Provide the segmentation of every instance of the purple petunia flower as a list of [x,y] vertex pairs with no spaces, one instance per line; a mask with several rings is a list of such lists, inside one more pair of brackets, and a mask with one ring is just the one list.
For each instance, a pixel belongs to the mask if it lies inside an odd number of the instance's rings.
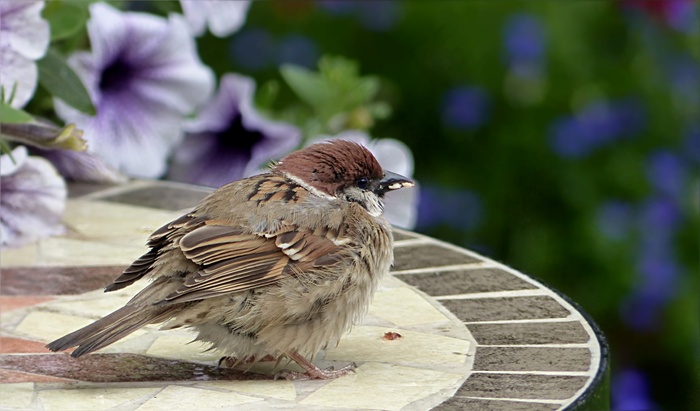
[[444,95],[442,105],[442,123],[449,127],[461,130],[472,130],[477,128],[487,121],[490,113],[490,102],[486,93],[482,88],[475,86],[469,87],[459,87],[451,89]]
[[2,195],[0,199],[0,247],[16,247],[46,236],[58,234],[63,231],[61,220],[67,194],[65,182],[47,160],[37,157],[28,156],[26,147],[18,146],[12,151],[12,155],[5,154],[0,157],[0,185],[2,189]]
[[74,53],[68,60],[87,88],[97,109],[97,116],[88,116],[73,109],[58,99],[54,101],[57,114],[67,122],[75,122],[83,131],[91,152],[95,153],[116,169],[131,176],[153,178],[161,176],[165,171],[167,158],[182,136],[181,126],[184,116],[190,113],[211,94],[214,83],[213,72],[201,63],[197,55],[194,42],[185,21],[178,15],[172,15],[167,19],[143,13],[123,13],[103,3],[90,5],[91,18],[87,27],[93,51]]
[[300,141],[300,131],[295,127],[288,124],[269,120],[258,114],[253,106],[255,85],[252,79],[234,74],[227,74],[222,78],[218,93],[211,101],[204,106],[195,119],[189,121],[183,126],[187,133],[186,138],[176,150],[169,176],[171,179],[210,186],[218,187],[237,179],[258,173],[265,162],[279,158],[296,148]]
[[49,45],[50,31],[48,22],[40,17],[45,1],[29,0],[1,0],[0,5],[0,73],[0,85],[4,90],[5,98],[8,99],[14,88],[15,92],[11,105],[17,108],[23,107],[34,94],[38,79],[38,72],[35,61],[44,56]]
[[[370,150],[384,169],[394,172],[409,178],[413,177],[414,165],[413,156],[409,148],[403,143],[397,140],[388,138],[378,139],[372,139],[365,132],[354,130],[346,130],[333,137],[327,136],[321,136],[311,140],[309,144],[329,139],[340,139],[352,141],[361,144]],[[415,187],[405,190],[399,190],[387,193],[385,197],[385,216],[390,223],[400,228],[413,229],[416,223],[420,188],[417,182]]]
[[204,34],[206,26],[216,37],[226,37],[235,32],[244,24],[248,10],[251,4],[249,0],[179,0],[187,22],[195,35],[200,36]]

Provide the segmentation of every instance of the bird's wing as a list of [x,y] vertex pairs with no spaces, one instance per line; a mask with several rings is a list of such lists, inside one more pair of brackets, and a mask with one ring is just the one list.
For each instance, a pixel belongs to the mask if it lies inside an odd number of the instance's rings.
[[125,269],[121,275],[105,288],[105,292],[113,291],[121,289],[130,285],[142,278],[151,271],[159,256],[165,251],[172,248],[173,237],[184,232],[190,231],[205,224],[207,219],[194,217],[190,214],[186,214],[164,225],[151,234],[147,242],[147,246],[151,247],[149,251],[133,262],[129,267]]
[[303,229],[293,225],[287,225],[274,232],[264,233],[251,233],[242,228],[209,221],[180,238],[179,246],[187,258],[201,266],[199,271],[188,276],[180,287],[166,297],[163,303],[191,301],[218,296],[273,284],[288,276],[303,272],[314,267],[334,264],[343,257],[340,245],[345,243],[339,230],[320,229],[316,230]]

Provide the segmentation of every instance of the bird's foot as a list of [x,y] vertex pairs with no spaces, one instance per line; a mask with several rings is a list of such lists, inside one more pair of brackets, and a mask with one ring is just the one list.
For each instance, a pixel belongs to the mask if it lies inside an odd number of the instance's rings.
[[333,366],[326,369],[320,369],[301,355],[295,351],[286,353],[288,357],[298,363],[306,372],[289,371],[285,370],[280,372],[275,375],[275,379],[282,378],[289,380],[305,380],[320,379],[325,380],[334,379],[346,375],[350,372],[355,370],[357,366],[354,362],[336,371]]
[[346,375],[350,372],[355,370],[357,366],[354,362],[342,368],[337,370],[332,367],[321,369],[317,367],[313,369],[304,372],[284,370],[275,375],[275,379],[284,378],[291,381],[298,380],[312,380],[316,379],[327,380],[334,379]]

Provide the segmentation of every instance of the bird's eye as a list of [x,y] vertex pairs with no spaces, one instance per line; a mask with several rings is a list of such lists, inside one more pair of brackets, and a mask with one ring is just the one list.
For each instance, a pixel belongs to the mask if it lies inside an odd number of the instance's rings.
[[365,177],[359,177],[361,178],[357,179],[356,184],[360,189],[366,189],[368,185],[369,182],[367,178]]

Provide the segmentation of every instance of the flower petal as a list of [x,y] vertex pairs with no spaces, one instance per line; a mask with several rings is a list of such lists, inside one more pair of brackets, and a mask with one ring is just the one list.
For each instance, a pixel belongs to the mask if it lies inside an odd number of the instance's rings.
[[50,30],[48,22],[41,17],[41,12],[44,6],[44,2],[37,0],[3,0],[0,3],[0,20],[2,20],[0,27],[0,44],[8,46],[24,57],[31,60],[36,60],[40,58],[45,54],[49,44],[50,34]]
[[222,78],[219,90],[214,98],[204,106],[196,118],[185,123],[184,128],[188,134],[182,145],[177,148],[169,175],[171,179],[217,187],[234,180],[258,173],[264,162],[282,157],[299,145],[300,133],[296,127],[283,123],[269,120],[260,115],[253,106],[253,98],[255,85],[252,79],[234,74],[226,74]]
[[[37,157],[29,157],[25,147],[20,146],[13,150],[13,156],[17,162],[15,167],[8,171],[3,168],[3,173],[0,179],[3,191],[0,200],[0,238],[2,247],[16,247],[43,237],[60,233],[63,229],[60,220],[64,209],[67,192],[65,182],[47,160]],[[5,164],[7,155],[2,155],[0,163]]]
[[38,71],[35,63],[8,47],[0,46],[0,68],[2,71],[0,78],[0,85],[4,90],[7,99],[14,89],[14,96],[11,103],[12,107],[19,108],[24,107],[34,94],[38,79]]
[[4,89],[6,98],[15,90],[14,96],[11,105],[16,108],[21,108],[28,102],[35,92],[38,77],[37,68],[34,62],[45,54],[49,43],[49,27],[48,22],[41,18],[41,11],[44,6],[44,1],[4,0],[0,4],[0,69],[2,73],[0,77],[0,86]]
[[55,100],[56,113],[64,120],[76,123],[83,131],[91,152],[96,154],[117,170],[136,177],[157,178],[165,172],[167,160],[174,146],[180,142],[182,135],[181,126],[183,118],[209,97],[214,86],[214,73],[200,62],[196,47],[182,16],[172,14],[168,19],[143,13],[133,12],[123,13],[103,3],[90,5],[91,19],[87,24],[93,53],[75,53],[67,61],[85,83],[97,108],[97,116],[90,117],[67,106],[59,100]]
[[245,21],[248,10],[250,6],[250,1],[243,0],[235,1],[205,0],[181,0],[180,2],[187,21],[193,33],[197,36],[204,34],[205,28],[208,25],[210,31],[217,37],[225,37],[237,31],[242,26]]

